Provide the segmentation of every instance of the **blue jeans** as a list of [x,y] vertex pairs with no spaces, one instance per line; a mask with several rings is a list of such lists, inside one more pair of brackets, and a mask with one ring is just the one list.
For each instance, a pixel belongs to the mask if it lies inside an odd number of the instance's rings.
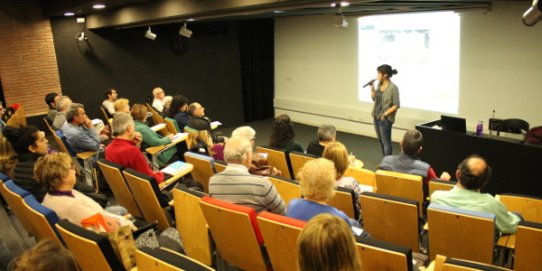
[[383,156],[391,155],[392,153],[391,130],[392,132],[392,122],[386,119],[384,120],[379,120],[375,119],[374,122],[375,129],[377,136],[378,140],[381,145]]

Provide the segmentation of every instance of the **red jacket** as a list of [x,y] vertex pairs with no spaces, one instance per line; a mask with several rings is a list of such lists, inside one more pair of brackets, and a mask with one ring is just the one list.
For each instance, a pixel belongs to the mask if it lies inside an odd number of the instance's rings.
[[112,162],[116,163],[125,167],[130,168],[142,173],[154,177],[158,184],[164,181],[164,174],[161,172],[154,172],[149,165],[143,154],[137,146],[132,142],[124,139],[116,138],[105,148],[105,159]]

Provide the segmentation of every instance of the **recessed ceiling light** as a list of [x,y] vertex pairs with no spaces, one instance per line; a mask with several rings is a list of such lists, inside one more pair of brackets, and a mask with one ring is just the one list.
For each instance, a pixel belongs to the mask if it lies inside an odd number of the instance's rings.
[[73,16],[76,14],[73,12],[65,12],[64,15],[65,16],[70,17],[68,16]]
[[195,19],[194,18],[190,18],[186,20],[189,22],[195,21]]
[[104,4],[96,3],[98,4],[94,4],[93,7],[95,9],[102,9],[106,7]]
[[346,7],[350,5],[350,3],[346,1],[341,1],[340,3],[341,7]]
[[277,14],[284,13],[284,11],[280,10],[275,10],[274,13]]

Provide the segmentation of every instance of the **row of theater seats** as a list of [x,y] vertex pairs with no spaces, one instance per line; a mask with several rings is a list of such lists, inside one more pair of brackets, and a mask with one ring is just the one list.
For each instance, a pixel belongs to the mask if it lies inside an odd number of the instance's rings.
[[[364,227],[375,239],[399,245],[415,252],[420,252],[420,221],[428,220],[431,229],[428,233],[429,237],[429,251],[430,259],[434,259],[439,254],[492,264],[496,259],[494,255],[494,216],[435,205],[430,205],[426,210],[420,202],[428,202],[423,192],[422,177],[393,172],[383,171],[372,172],[364,169],[364,177],[370,180],[363,180],[363,184],[373,183],[375,193],[365,192],[360,197]],[[501,237],[497,245],[503,248],[503,255],[500,259],[504,258],[505,252],[514,255],[505,250],[515,251],[515,265],[521,270],[537,270],[542,268],[542,261],[532,261],[529,255],[542,252],[542,240],[530,237],[540,235],[542,223],[542,200],[534,198],[514,195],[498,195],[499,199],[512,211],[520,212],[526,220],[518,229],[518,234]],[[208,183],[209,177],[225,168],[224,164],[209,157],[190,153],[186,159],[195,166],[192,173],[195,179]],[[294,181],[283,178],[270,176],[270,178],[285,201],[300,197],[299,185]],[[338,200],[329,204],[342,210],[353,218],[352,194],[337,192],[338,199],[344,196],[345,200]],[[456,183],[433,180],[429,184],[428,195],[437,190],[450,190]],[[515,245],[518,235],[520,240],[519,249]],[[525,263],[529,263],[532,269],[525,269]],[[511,255],[507,263],[512,265]],[[266,148],[258,147],[260,152]],[[357,171],[355,167],[348,171]]]

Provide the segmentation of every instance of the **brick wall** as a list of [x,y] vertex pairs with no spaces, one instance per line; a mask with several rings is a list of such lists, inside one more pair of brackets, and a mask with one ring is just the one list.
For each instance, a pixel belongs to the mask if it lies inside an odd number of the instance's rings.
[[39,0],[0,0],[0,78],[7,104],[20,103],[24,105],[27,116],[47,113],[47,107],[44,101],[44,97],[48,92],[60,92],[60,82],[50,23],[49,18],[43,17]]

